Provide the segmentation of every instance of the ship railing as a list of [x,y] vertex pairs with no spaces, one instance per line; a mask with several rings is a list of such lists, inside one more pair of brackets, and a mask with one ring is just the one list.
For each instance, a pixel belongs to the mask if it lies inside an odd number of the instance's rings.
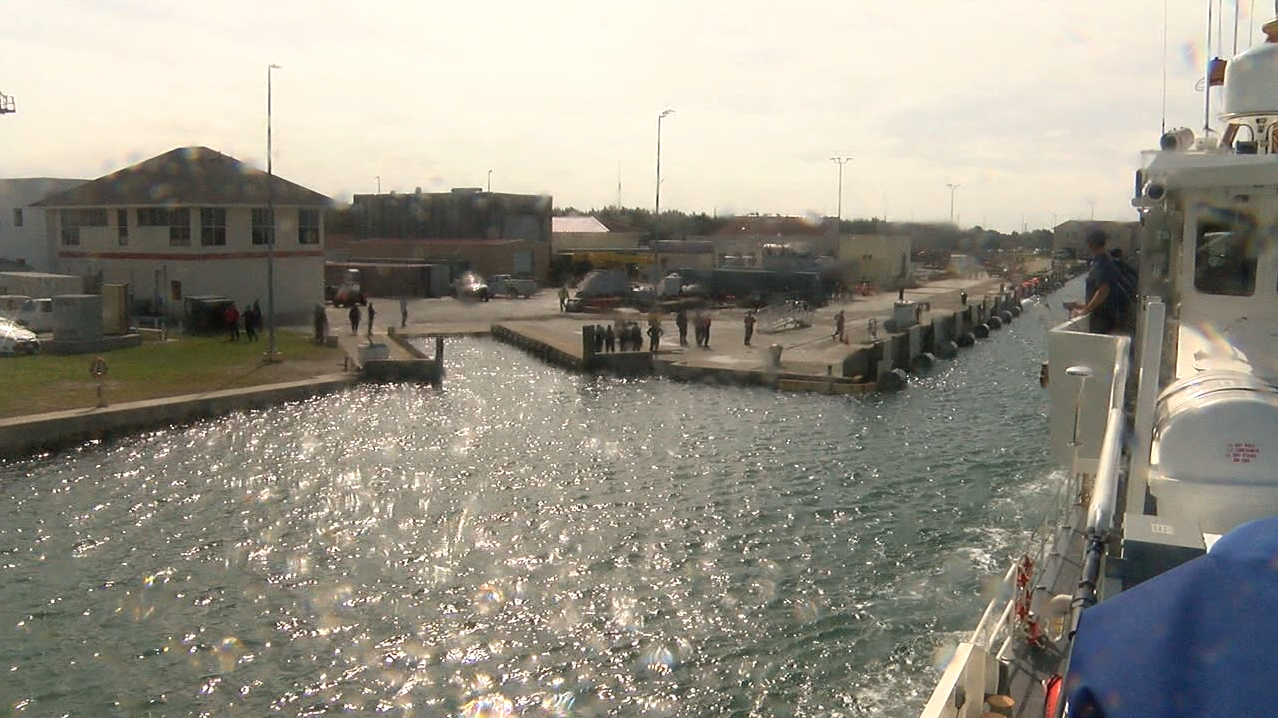
[[1050,504],[1050,509],[1044,513],[1043,519],[1025,543],[1023,551],[1012,559],[1007,571],[995,588],[995,598],[988,604],[969,641],[990,651],[997,643],[1004,643],[1014,635],[1010,630],[1014,624],[1014,613],[1017,597],[1016,575],[1025,558],[1029,558],[1034,568],[1030,586],[1037,586],[1045,561],[1056,539],[1056,529],[1067,523],[1082,489],[1081,482],[1077,475],[1071,472],[1058,485]]
[[[1103,436],[1093,478],[1076,464],[1058,485],[1054,498],[1041,523],[1030,536],[1022,553],[1014,559],[996,588],[998,594],[987,607],[969,641],[988,650],[1003,642],[999,655],[1006,653],[1008,641],[1015,637],[1015,609],[1017,598],[1016,576],[1026,557],[1032,562],[1033,570],[1029,586],[1037,586],[1048,556],[1057,538],[1055,529],[1070,524],[1070,514],[1082,496],[1090,494],[1086,518],[1086,535],[1092,544],[1103,543],[1113,528],[1120,492],[1121,478],[1120,461],[1129,357],[1130,338],[1122,336],[1105,337],[1112,345],[1112,366],[1103,369],[1110,378]],[[1074,403],[1082,402],[1084,394],[1080,389]],[[1080,407],[1075,406],[1073,414],[1081,415]],[[1091,576],[1091,585],[1095,585],[1096,576]]]

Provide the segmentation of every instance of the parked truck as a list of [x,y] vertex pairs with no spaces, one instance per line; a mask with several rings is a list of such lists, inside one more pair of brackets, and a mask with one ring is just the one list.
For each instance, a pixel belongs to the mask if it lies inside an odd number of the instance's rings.
[[344,307],[365,303],[366,299],[362,289],[360,269],[347,268],[344,273],[341,283],[337,286],[332,298],[333,307]]

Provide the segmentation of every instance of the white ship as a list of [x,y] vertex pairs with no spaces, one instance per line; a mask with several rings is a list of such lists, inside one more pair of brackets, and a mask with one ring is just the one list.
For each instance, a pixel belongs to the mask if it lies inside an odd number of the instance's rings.
[[1003,590],[949,661],[922,716],[979,718],[988,712],[1016,716],[1203,716],[1278,715],[1278,374],[1278,22],[1277,18],[1264,26],[1266,41],[1229,61],[1223,77],[1224,131],[1197,138],[1189,129],[1166,132],[1158,150],[1144,153],[1133,202],[1141,219],[1136,327],[1133,336],[1088,334],[1086,318],[1074,319],[1050,332],[1048,383],[1053,458],[1062,469],[1058,505],[1024,556],[1016,557],[1003,579]]

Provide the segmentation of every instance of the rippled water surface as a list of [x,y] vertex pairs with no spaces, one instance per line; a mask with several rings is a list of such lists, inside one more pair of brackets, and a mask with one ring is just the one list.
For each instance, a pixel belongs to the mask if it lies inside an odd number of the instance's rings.
[[434,716],[737,716],[916,715],[932,687],[937,650],[972,627],[983,604],[981,582],[1019,542],[1050,491],[1038,372],[1048,314],[1039,307],[899,396],[848,398],[568,375],[490,340],[452,341],[446,387],[377,386],[0,467],[0,706],[34,715],[317,715],[335,713]]

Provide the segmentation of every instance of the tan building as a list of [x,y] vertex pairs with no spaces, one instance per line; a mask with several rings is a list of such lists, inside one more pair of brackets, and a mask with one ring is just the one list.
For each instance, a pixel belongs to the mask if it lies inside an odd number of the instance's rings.
[[595,217],[588,216],[564,216],[552,218],[552,249],[553,253],[572,252],[587,250],[634,250],[639,248],[641,241],[647,234],[641,229],[620,223],[601,220]]
[[847,283],[871,282],[885,289],[896,288],[910,283],[913,275],[911,260],[912,242],[908,235],[840,235],[837,263]]
[[816,258],[835,256],[838,246],[837,228],[834,219],[788,216],[750,216],[733,217],[709,238],[714,243],[718,267],[765,268],[766,256],[808,257],[815,267]]
[[[179,148],[37,202],[47,213],[48,241],[56,250],[57,271],[90,278],[90,283],[127,283],[134,301],[150,304],[151,310],[180,317],[186,296],[221,295],[243,304],[259,300],[265,312],[268,304],[268,244],[271,226],[268,199],[267,174],[206,147]],[[307,317],[315,304],[323,301],[324,263],[324,209],[331,201],[321,194],[276,176],[270,186],[274,204],[274,289],[277,317]]]
[[1106,246],[1110,249],[1118,248],[1130,256],[1138,245],[1139,222],[1069,220],[1056,226],[1053,232],[1053,255],[1086,258],[1087,252],[1084,245],[1087,237],[1092,231],[1099,230],[1106,234],[1107,242]]
[[475,272],[485,277],[495,274],[508,274],[524,277],[532,277],[544,283],[549,280],[550,249],[547,243],[535,240],[507,239],[365,239],[352,242],[349,247],[349,261],[354,262],[399,261],[410,260],[423,263],[449,265],[454,271],[454,275],[467,270]]

